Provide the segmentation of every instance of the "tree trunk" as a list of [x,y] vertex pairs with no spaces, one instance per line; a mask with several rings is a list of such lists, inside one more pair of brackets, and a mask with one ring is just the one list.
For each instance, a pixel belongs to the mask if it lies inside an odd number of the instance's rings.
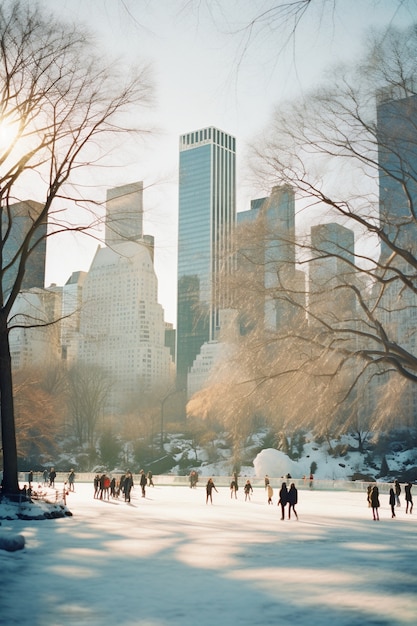
[[7,318],[3,310],[0,314],[0,396],[1,426],[3,457],[3,484],[2,493],[5,495],[15,495],[19,493],[18,475],[17,466],[17,453],[13,397],[12,372],[9,338],[7,326]]

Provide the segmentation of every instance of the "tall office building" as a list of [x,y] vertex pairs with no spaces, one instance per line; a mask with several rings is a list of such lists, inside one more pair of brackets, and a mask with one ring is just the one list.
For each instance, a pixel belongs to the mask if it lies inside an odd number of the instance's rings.
[[136,182],[113,188],[107,190],[105,230],[105,242],[108,247],[127,241],[137,241],[141,239],[143,232],[143,181]]
[[179,183],[178,277],[177,340],[177,384],[179,389],[187,389],[187,375],[203,343],[217,339],[220,324],[220,311],[229,305],[227,293],[226,278],[233,268],[232,239],[234,232],[236,216],[235,188],[236,184],[235,149],[235,137],[213,127],[203,128],[180,136]]
[[[417,95],[403,87],[390,87],[380,91],[377,96],[377,124],[379,183],[379,212],[381,228],[392,242],[410,252],[413,257],[417,257],[417,221],[415,213],[417,204]],[[405,288],[401,275],[413,276],[415,272],[411,264],[398,255],[389,260],[389,270],[385,272],[385,278],[391,278],[384,285],[381,291],[381,284],[376,284],[374,291],[379,303],[378,318],[391,340],[412,354],[417,354],[417,334],[416,330],[417,308],[417,298],[413,289]],[[401,394],[401,406],[396,406],[396,410],[417,420],[417,393],[414,385],[409,385]],[[384,377],[374,377],[371,387],[372,393],[371,398],[375,403],[382,395],[384,386],[392,378],[392,374],[386,373]],[[392,252],[388,243],[381,241],[381,252],[380,261],[384,268]]]
[[311,227],[311,242],[314,259],[310,262],[309,273],[309,311],[313,314],[309,321],[314,325],[315,319],[335,324],[345,319],[352,319],[352,313],[355,309],[355,295],[350,285],[354,284],[355,276],[353,269],[354,257],[354,232],[338,223],[326,223]]
[[[288,185],[274,187],[268,197],[251,200],[251,210],[237,213],[237,221],[239,229],[237,233],[238,245],[238,264],[241,272],[247,274],[257,291],[265,294],[264,302],[257,297],[256,308],[253,312],[257,324],[261,322],[269,329],[274,330],[284,325],[294,323],[300,316],[304,308],[305,298],[305,274],[296,268],[295,241],[295,201],[294,190]],[[245,237],[242,236],[242,227],[245,227]],[[256,282],[262,283],[257,289]]]
[[[379,175],[379,210],[381,227],[391,241],[417,255],[417,220],[415,215],[417,196],[417,138],[416,134],[417,116],[417,95],[404,96],[404,89],[400,95],[391,89],[384,89],[377,96],[377,131]],[[391,253],[390,245],[381,241],[381,259],[385,260]]]
[[109,380],[108,411],[123,413],[131,409],[139,395],[171,384],[172,360],[168,349],[165,345],[165,326],[162,306],[158,302],[158,285],[154,267],[154,251],[153,236],[142,236],[142,183],[134,183],[108,192],[106,228],[106,247],[99,247],[82,286],[82,303],[79,326],[78,360],[85,365],[98,366],[107,372]]
[[[4,275],[2,286],[4,295],[7,297],[16,279],[21,256],[21,251],[23,243],[33,225],[33,221],[38,217],[44,205],[31,200],[27,200],[10,205],[10,211],[2,210],[2,218],[2,248],[3,253],[2,268],[7,268]],[[43,289],[45,278],[46,246],[47,223],[46,219],[31,237],[28,248],[29,252],[21,289],[26,290],[33,288]]]

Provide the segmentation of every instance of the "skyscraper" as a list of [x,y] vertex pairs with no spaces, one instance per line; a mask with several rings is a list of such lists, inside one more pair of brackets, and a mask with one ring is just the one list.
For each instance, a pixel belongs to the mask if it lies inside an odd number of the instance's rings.
[[294,190],[288,185],[274,187],[269,197],[259,198],[251,201],[251,209],[237,214],[237,225],[246,229],[244,238],[241,228],[237,233],[238,245],[238,264],[240,271],[252,278],[252,283],[263,283],[255,291],[265,294],[264,301],[257,297],[257,306],[253,313],[257,325],[263,320],[264,325],[272,330],[295,321],[295,318],[304,307],[305,293],[305,274],[296,269],[295,248],[295,201]]
[[136,182],[113,188],[107,190],[106,214],[105,229],[105,244],[110,247],[116,244],[123,243],[127,241],[137,241],[141,239],[143,232],[143,181]]
[[[2,285],[4,296],[8,295],[16,279],[22,252],[24,241],[33,225],[34,220],[38,217],[44,205],[31,200],[27,200],[10,205],[9,211],[2,210],[2,242],[3,252],[2,267],[5,271]],[[47,221],[45,220],[32,235],[29,243],[27,261],[21,289],[25,290],[33,288],[43,288],[45,277],[46,247]]]
[[227,294],[223,280],[233,268],[232,241],[236,217],[236,203],[235,138],[213,126],[185,134],[180,137],[179,184],[178,276],[177,335],[177,388],[186,388],[188,371],[204,342],[216,339],[220,324],[219,319],[220,309],[228,307]]
[[[379,210],[381,227],[390,240],[397,245],[417,254],[417,222],[415,214],[417,195],[417,142],[416,135],[417,113],[417,95],[404,96],[404,90],[400,97],[390,89],[379,92],[377,103],[377,128],[378,150],[379,180]],[[388,243],[381,241],[381,257],[384,261],[392,252]]]
[[117,413],[128,412],[141,394],[170,385],[172,372],[170,351],[165,345],[165,333],[164,312],[158,301],[158,283],[154,265],[154,237],[142,235],[143,204],[142,199],[143,183],[139,182],[109,190],[107,194],[106,233],[106,247],[99,247],[83,284],[82,293],[82,304],[79,322],[78,360],[85,365],[101,367],[108,374],[109,384],[107,410]]
[[311,227],[311,242],[313,254],[313,259],[310,263],[309,276],[309,309],[312,316],[310,321],[313,325],[315,319],[335,324],[345,319],[352,319],[352,313],[355,308],[355,295],[351,287],[355,283],[353,267],[354,259],[354,232],[338,223],[326,223]]

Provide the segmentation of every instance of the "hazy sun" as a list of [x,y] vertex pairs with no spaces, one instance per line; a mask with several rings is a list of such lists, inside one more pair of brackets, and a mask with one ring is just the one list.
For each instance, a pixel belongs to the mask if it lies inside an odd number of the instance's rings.
[[17,131],[17,124],[8,122],[4,120],[0,120],[0,150],[3,151],[11,144],[16,137]]

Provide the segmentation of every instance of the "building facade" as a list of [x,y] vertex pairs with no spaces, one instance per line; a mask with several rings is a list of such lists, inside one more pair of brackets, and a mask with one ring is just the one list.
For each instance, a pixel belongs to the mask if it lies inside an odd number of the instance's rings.
[[380,91],[377,98],[377,126],[379,181],[379,211],[380,225],[387,237],[388,241],[381,240],[381,257],[383,261],[389,257],[392,251],[389,245],[390,241],[417,256],[417,221],[416,216],[417,184],[417,139],[416,135],[417,115],[417,95],[409,95],[393,93],[392,89]]
[[121,414],[132,409],[140,394],[150,392],[158,386],[162,388],[170,384],[172,362],[169,351],[165,344],[165,328],[163,310],[157,299],[157,281],[151,252],[146,242],[127,242],[111,247],[98,248],[84,283],[79,333],[78,360],[80,364],[98,367],[107,374],[109,387],[106,411]]
[[251,209],[237,214],[238,269],[243,276],[248,276],[248,284],[252,284],[254,289],[264,294],[264,300],[258,297],[253,308],[253,317],[257,324],[262,322],[267,329],[274,330],[292,323],[304,315],[305,301],[305,273],[296,269],[295,216],[295,199],[294,190],[287,185],[273,187],[269,196],[252,200]]
[[312,259],[309,265],[309,303],[310,323],[314,325],[316,320],[321,325],[324,321],[335,326],[340,322],[353,319],[352,315],[355,309],[355,295],[351,287],[355,282],[355,273],[353,269],[355,257],[354,246],[355,240],[353,231],[337,223],[326,223],[313,226],[311,232]]
[[[118,414],[129,412],[141,395],[170,385],[172,378],[172,361],[169,350],[165,343],[166,330],[162,306],[158,302],[158,284],[154,266],[154,242],[152,236],[144,236],[142,232],[143,226],[143,182],[138,182],[107,190],[105,247],[98,247],[87,276],[73,275],[73,280],[67,286],[67,306],[75,305],[74,297],[82,294],[82,303],[80,309],[76,361],[80,364],[99,368],[107,375],[109,389],[106,411]],[[67,327],[68,347],[72,349],[72,329]]]
[[220,310],[228,307],[227,277],[233,269],[234,259],[232,250],[236,216],[236,149],[234,137],[212,126],[185,134],[180,137],[179,180],[178,272],[177,337],[176,360],[178,389],[187,389],[187,375],[202,345],[206,342],[216,340],[220,327]]
[[[7,297],[16,280],[20,262],[23,244],[35,222],[45,205],[31,200],[27,200],[10,205],[9,211],[3,210],[1,215],[2,223],[2,268],[4,272],[2,283],[3,295]],[[40,224],[29,240],[26,265],[21,287],[21,291],[33,288],[43,289],[45,280],[46,247],[47,221]]]
[[112,188],[107,190],[105,232],[105,244],[110,247],[114,245],[128,241],[137,241],[141,239],[143,234],[143,181],[136,182]]

